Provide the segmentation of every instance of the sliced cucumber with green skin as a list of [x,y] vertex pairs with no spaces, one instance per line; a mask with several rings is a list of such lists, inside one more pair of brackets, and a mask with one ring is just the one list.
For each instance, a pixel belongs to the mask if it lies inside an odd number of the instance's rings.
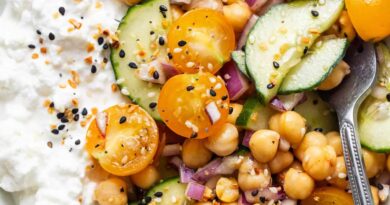
[[[158,184],[148,191],[147,196],[151,197],[153,201],[157,198],[161,198],[157,201],[161,201],[160,202],[156,204],[163,205],[173,205],[171,204],[179,205],[183,205],[188,204],[188,200],[185,194],[186,189],[188,184],[184,184],[180,183],[180,179],[179,177],[175,177],[175,178],[168,179]],[[158,197],[160,193],[162,193],[162,197]]]
[[245,76],[249,78],[249,76],[247,72],[245,60],[245,54],[244,52],[240,50],[235,50],[237,51],[233,51],[231,54],[233,60],[236,64],[238,68]]
[[[169,0],[148,0],[139,5],[131,6],[126,15],[122,20],[118,28],[117,34],[119,39],[119,47],[111,49],[111,61],[119,87],[120,87],[122,94],[126,95],[134,102],[143,107],[155,120],[161,120],[158,112],[156,106],[161,87],[159,84],[153,84],[139,79],[136,74],[135,64],[138,68],[141,63],[148,63],[158,58],[167,56],[165,45],[159,45],[158,41],[160,36],[166,39],[167,29],[172,23]],[[151,46],[153,44],[156,46]]]
[[331,26],[336,21],[344,7],[344,0],[328,0],[321,4],[316,1],[297,0],[287,3],[277,5],[271,8],[267,13],[260,17],[255,25],[250,32],[245,46],[247,70],[254,81],[256,89],[263,104],[267,103],[276,95],[281,84],[284,78],[291,68],[299,62],[304,53],[305,47],[310,47],[317,37]]
[[338,131],[338,121],[336,113],[333,111],[328,103],[322,100],[318,94],[313,92],[306,93],[307,100],[293,109],[300,114],[306,119],[309,129],[308,131],[316,130],[325,133],[332,131]]
[[260,103],[258,99],[253,97],[247,99],[239,116],[236,121],[236,125],[246,129],[253,130],[255,131],[260,129],[264,129],[268,128],[268,121],[271,116],[277,112],[273,109]]
[[279,89],[278,94],[286,94],[297,93],[314,89],[330,74],[334,67],[336,67],[345,54],[348,43],[347,39],[328,39],[319,42],[321,42],[320,46],[314,45],[312,51],[307,52],[310,53],[302,59],[302,61],[295,66],[290,71],[283,80],[282,84]]

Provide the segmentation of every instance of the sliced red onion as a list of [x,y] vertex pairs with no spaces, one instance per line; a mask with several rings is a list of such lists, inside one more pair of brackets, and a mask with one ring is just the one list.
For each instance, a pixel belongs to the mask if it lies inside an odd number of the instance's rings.
[[239,200],[238,201],[238,205],[252,205],[252,203],[249,203],[246,199],[245,195],[243,194],[241,194]]
[[172,144],[168,145],[165,145],[162,152],[162,156],[173,156],[180,155],[182,147],[180,144]]
[[281,111],[279,112],[290,111],[296,106],[305,101],[305,94],[303,93],[294,93],[296,94],[284,95],[279,95],[274,98],[270,103],[270,106],[276,110]]
[[297,200],[289,199],[285,199],[281,201],[281,205],[297,205],[298,204]]
[[172,164],[178,168],[180,168],[180,167],[183,163],[183,161],[178,157],[176,156],[172,158],[169,162],[171,164]]
[[214,124],[221,118],[221,114],[215,102],[210,102],[212,103],[207,104],[205,109],[208,116],[212,124]]
[[193,181],[192,178],[195,172],[191,169],[187,167],[182,163],[179,167],[180,181],[182,183],[188,183]]
[[162,61],[161,64],[162,71],[165,76],[166,80],[167,80],[172,77],[179,74],[181,73],[176,69],[175,68],[173,65],[164,61]]
[[186,4],[190,4],[191,2],[191,0],[170,0],[170,4],[181,5]]
[[244,159],[244,157],[237,155],[232,155],[225,157],[222,159],[222,163],[216,168],[215,174],[222,175],[228,175],[232,174],[237,170],[238,170]]
[[242,141],[242,145],[247,146],[245,147],[249,147],[249,142],[251,138],[252,134],[253,136],[254,131],[250,130],[246,130],[245,133],[244,137]]
[[265,197],[263,198],[268,201],[273,200],[275,201],[282,200],[286,199],[286,195],[282,189],[280,188],[282,187],[268,187],[268,188],[253,190],[244,192],[246,198],[248,202],[252,203],[256,203],[259,202],[259,198],[261,197]]
[[264,4],[259,7],[255,10],[254,10],[256,14],[260,16],[261,15],[262,15],[266,12],[273,6],[284,2],[284,0],[269,0],[265,3],[267,4]]
[[220,72],[221,72],[221,76],[230,76],[230,78],[228,79],[223,79],[225,80],[227,89],[231,100],[236,100],[240,98],[249,88],[249,83],[248,79],[244,76],[236,66],[236,65],[232,60],[224,65]]
[[246,0],[247,4],[250,6],[251,10],[255,12],[261,7],[267,3],[267,0]]
[[107,113],[103,112],[99,112],[96,116],[96,120],[97,126],[102,135],[105,135],[106,134],[107,120]]
[[185,193],[186,196],[191,199],[200,201],[201,200],[203,199],[203,195],[205,191],[206,187],[203,185],[199,184],[195,182],[190,182],[187,187]]
[[246,43],[248,35],[254,25],[257,21],[259,17],[255,14],[251,16],[243,30],[243,32],[242,32],[239,40],[237,46],[237,50],[241,50]]
[[218,167],[221,165],[222,161],[222,159],[221,158],[217,158],[209,163],[207,165],[200,169],[193,175],[192,179],[200,183],[204,183],[217,174],[216,172]]

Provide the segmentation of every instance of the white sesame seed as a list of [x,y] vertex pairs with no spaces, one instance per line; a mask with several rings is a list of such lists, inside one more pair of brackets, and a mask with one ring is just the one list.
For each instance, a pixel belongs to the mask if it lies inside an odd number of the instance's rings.
[[326,178],[327,182],[328,181],[332,179],[332,178],[333,177],[329,176],[327,177]]
[[270,192],[275,193],[279,192],[278,191],[277,188],[273,187],[271,187],[269,188]]
[[325,0],[319,0],[319,4],[322,5],[324,5],[325,4]]
[[222,88],[222,84],[221,83],[217,83],[215,86],[215,89],[219,89]]
[[140,153],[142,154],[140,155],[145,155],[146,153],[146,148],[144,147],[142,147]]
[[191,68],[196,64],[193,62],[187,62],[186,66],[187,68]]
[[267,176],[269,175],[269,173],[268,169],[265,169],[264,171],[264,175]]
[[173,197],[172,195],[171,200],[172,203],[176,203],[177,201],[176,197],[174,195]]
[[338,178],[342,179],[346,178],[346,174],[344,173],[339,173],[338,176]]
[[150,92],[146,95],[149,97],[150,97],[150,98],[155,96],[157,94],[154,92]]
[[251,35],[251,37],[250,35],[248,39],[250,44],[254,44],[255,39],[253,35]]
[[129,95],[129,90],[128,92],[127,88],[122,88],[121,91],[122,94],[125,95]]
[[160,198],[155,198],[154,201],[158,203],[159,203],[163,200]]
[[175,53],[179,53],[182,52],[182,48],[174,48],[173,52]]
[[228,74],[225,74],[224,77],[225,80],[228,80],[232,77]]
[[215,83],[216,82],[216,78],[214,77],[210,77],[209,80],[211,83]]
[[121,162],[122,164],[126,164],[128,161],[128,156],[126,155],[122,158]]
[[213,68],[213,64],[209,63],[208,62],[207,68],[210,70],[214,69]]
[[124,82],[126,80],[124,78],[120,78],[115,82],[118,84],[120,84]]

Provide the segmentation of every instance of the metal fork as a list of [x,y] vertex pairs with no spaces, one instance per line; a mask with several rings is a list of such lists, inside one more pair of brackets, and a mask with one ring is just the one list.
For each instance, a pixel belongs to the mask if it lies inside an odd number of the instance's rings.
[[365,168],[361,152],[361,148],[358,133],[356,127],[356,118],[358,109],[361,103],[367,96],[371,88],[374,84],[376,77],[377,64],[374,46],[370,43],[366,43],[359,40],[355,40],[348,49],[345,60],[351,66],[351,74],[345,78],[343,82],[339,87],[332,91],[322,93],[324,100],[328,101],[336,111],[338,116],[342,141],[344,156],[348,172],[348,176],[351,187],[353,197],[355,205],[373,205],[373,203],[370,186],[365,173]]

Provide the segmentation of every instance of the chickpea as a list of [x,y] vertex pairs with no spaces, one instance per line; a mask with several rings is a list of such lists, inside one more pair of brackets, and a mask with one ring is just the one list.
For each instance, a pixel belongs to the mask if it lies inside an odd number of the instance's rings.
[[390,173],[390,155],[389,156],[388,154],[386,163],[387,171],[389,171]]
[[130,176],[132,182],[137,186],[143,189],[147,189],[154,185],[160,178],[159,172],[158,171],[154,166],[150,165],[149,166],[139,172],[135,174]]
[[218,181],[216,187],[216,194],[219,199],[224,202],[233,202],[238,200],[239,196],[239,189],[237,181],[235,178],[231,178],[221,177]]
[[220,11],[222,12],[223,8],[223,4],[221,0],[192,0],[190,4],[188,5],[184,5],[186,10],[190,10],[200,8],[208,8],[213,10]]
[[237,149],[239,142],[239,134],[237,129],[235,125],[229,123],[225,123],[222,127],[216,134],[211,136],[204,140],[204,144],[206,148],[207,148],[214,153],[219,156],[226,156],[231,154]]
[[204,140],[192,139],[186,139],[183,144],[182,149],[182,158],[185,165],[191,168],[199,168],[205,165],[211,160],[212,156],[212,152],[204,146]]
[[251,17],[252,13],[250,8],[246,2],[244,1],[238,1],[235,3],[233,3],[229,5],[224,5],[223,7],[223,11],[224,15],[228,22],[232,25],[235,32],[238,33],[242,32],[249,18]]
[[323,146],[327,145],[327,140],[325,136],[321,132],[313,131],[308,133],[304,136],[304,137],[301,143],[295,151],[294,149],[294,153],[297,158],[302,161],[304,157],[304,154],[307,149],[312,146]]
[[277,132],[270,130],[259,130],[254,133],[250,139],[249,143],[249,147],[251,151],[252,154],[257,161],[262,163],[266,163],[273,159],[274,158],[276,154],[278,149],[280,136]]
[[269,120],[268,124],[270,129],[279,133],[281,133],[280,130],[280,121],[281,113],[277,113],[272,116],[271,117]]
[[374,205],[379,205],[379,191],[377,187],[373,186],[371,186],[371,192],[373,197]]
[[329,180],[328,181],[329,183],[342,189],[346,189],[347,188],[349,184],[347,178],[347,171],[343,155],[336,158],[336,165],[334,173],[332,174],[332,178]]
[[179,6],[175,5],[171,5],[171,9],[172,17],[173,21],[175,21],[185,13],[183,11]]
[[321,90],[330,90],[336,87],[341,83],[345,76],[349,74],[350,72],[350,67],[346,62],[342,60],[333,70],[325,80],[319,85],[318,89]]
[[341,139],[339,132],[330,132],[326,134],[328,145],[332,146],[336,152],[337,156],[343,156],[343,151]]
[[271,174],[267,164],[261,164],[254,160],[249,157],[246,157],[243,163],[241,164],[238,175],[238,183],[241,189],[245,191],[262,188],[264,188],[270,185],[271,183]]
[[142,1],[140,0],[120,0],[129,6],[132,6]]
[[332,175],[335,169],[337,160],[336,159],[337,157],[333,147],[327,145],[323,147],[315,146],[310,147],[305,151],[303,161],[303,167],[304,169],[310,176],[319,181],[323,180]]
[[268,163],[272,174],[280,173],[282,171],[293,163],[294,159],[293,155],[291,152],[285,151],[287,152],[279,151],[278,151],[275,157]]
[[304,199],[310,196],[310,195],[314,189],[315,184],[313,179],[306,173],[296,169],[290,168],[286,173],[284,182],[283,187],[288,197],[294,199]]
[[108,179],[99,183],[95,190],[94,197],[96,201],[97,201],[99,205],[123,205],[127,204],[127,185],[122,179],[114,177],[109,179]]
[[385,154],[376,153],[368,150],[366,149],[362,149],[363,156],[366,170],[367,177],[370,178],[374,177],[375,176],[380,173],[384,169],[386,158]]
[[232,109],[233,110],[232,113],[229,114],[227,120],[228,123],[235,124],[237,119],[239,116],[243,108],[243,105],[235,103],[231,103],[230,106]]
[[280,117],[279,127],[281,136],[283,136],[293,147],[299,145],[299,144],[303,138],[306,132],[306,121],[301,115],[296,112],[292,111],[288,111],[283,113]]

